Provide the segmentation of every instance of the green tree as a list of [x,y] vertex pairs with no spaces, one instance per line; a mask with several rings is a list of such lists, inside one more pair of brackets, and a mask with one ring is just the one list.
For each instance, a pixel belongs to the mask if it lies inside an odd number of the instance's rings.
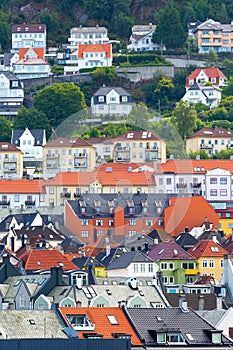
[[63,75],[64,73],[64,67],[56,64],[53,64],[52,69],[51,67],[51,72],[55,74],[56,75]]
[[7,118],[1,116],[0,119],[0,126],[1,124],[0,133],[0,142],[10,142],[11,138],[12,128],[11,124]]
[[200,156],[200,159],[207,159],[211,158],[209,157],[207,152],[203,150],[199,150],[201,151],[192,152],[192,151],[189,153],[189,157],[192,159],[196,159],[197,156]]
[[156,21],[157,25],[156,30],[153,34],[152,39],[153,43],[161,43],[161,42],[165,45],[167,49],[172,49],[179,48],[183,47],[186,37],[185,32],[181,23],[180,16],[178,11],[175,6],[174,2],[168,2],[164,9],[158,11],[158,15],[156,17]]
[[206,67],[219,67],[220,65],[220,63],[218,55],[216,51],[212,49],[210,49],[207,55],[207,60],[205,64]]
[[152,118],[151,114],[149,113],[148,108],[144,103],[141,103],[137,104],[133,104],[131,113],[128,116],[125,122],[133,127],[144,129],[149,129],[150,121]]
[[112,66],[114,67],[100,67],[91,73],[92,78],[94,83],[98,85],[103,85],[103,84],[107,85],[112,84],[113,81],[116,80],[117,76],[116,67]]
[[51,86],[46,87],[39,91],[35,97],[34,106],[37,110],[45,114],[48,119],[53,127],[57,127],[59,125],[68,117],[82,110],[86,109],[86,105],[83,93],[77,85],[73,83],[56,83]]
[[233,76],[230,76],[225,85],[222,89],[222,96],[223,98],[231,96],[233,96]]
[[172,122],[175,126],[179,132],[182,138],[183,139],[191,134],[192,134],[196,127],[197,119],[197,112],[196,112],[194,104],[190,104],[186,101],[181,101],[177,103],[175,108],[172,114]]
[[2,22],[1,20],[0,25],[0,47],[1,51],[5,51],[10,48],[11,32],[10,25],[6,22]]
[[44,113],[39,111],[34,108],[31,108],[27,109],[27,108],[23,106],[19,111],[17,116],[13,121],[13,128],[16,130],[24,130],[26,127],[30,129],[45,129],[46,131],[47,137],[50,135],[51,131],[51,127],[48,119]]

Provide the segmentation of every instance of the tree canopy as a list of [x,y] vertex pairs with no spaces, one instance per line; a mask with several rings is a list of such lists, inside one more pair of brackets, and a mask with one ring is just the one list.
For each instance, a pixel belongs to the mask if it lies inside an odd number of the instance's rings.
[[19,130],[24,130],[26,127],[30,129],[45,129],[46,131],[47,137],[51,134],[51,129],[50,124],[48,119],[44,113],[39,111],[34,108],[31,108],[27,109],[27,108],[23,106],[19,111],[17,117],[14,119],[13,124],[13,128]]
[[0,126],[1,124],[0,133],[0,140],[3,142],[10,142],[11,139],[12,127],[9,121],[6,117],[1,116],[0,119]]
[[175,108],[172,114],[172,121],[175,126],[179,132],[182,138],[183,139],[193,133],[194,129],[196,128],[197,118],[197,112],[196,112],[194,104],[190,104],[186,101],[181,101],[177,103]]

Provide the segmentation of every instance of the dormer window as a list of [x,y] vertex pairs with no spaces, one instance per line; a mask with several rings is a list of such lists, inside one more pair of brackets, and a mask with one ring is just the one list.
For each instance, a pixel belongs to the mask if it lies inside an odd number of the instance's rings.
[[94,326],[90,321],[87,316],[88,315],[82,314],[78,315],[67,315],[67,318],[72,326],[75,330],[94,330],[95,327]]
[[222,336],[221,332],[212,332],[212,343],[215,344],[220,344],[222,341]]
[[157,342],[158,344],[162,344],[166,343],[166,333],[157,333]]
[[190,80],[189,81],[189,85],[193,85],[194,84],[194,80],[192,79]]

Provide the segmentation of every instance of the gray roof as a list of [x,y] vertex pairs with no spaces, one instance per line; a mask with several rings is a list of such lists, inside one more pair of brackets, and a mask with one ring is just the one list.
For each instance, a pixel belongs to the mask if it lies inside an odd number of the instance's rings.
[[14,299],[17,294],[21,284],[23,280],[30,294],[30,296],[32,296],[43,286],[50,277],[50,274],[36,275],[37,274],[33,275],[17,276],[10,277],[3,283],[9,287],[7,288],[9,288],[5,294],[5,300],[10,300]]
[[134,251],[130,252],[126,252],[124,253],[119,257],[113,261],[108,265],[107,270],[119,269],[126,268],[132,263],[135,262],[145,262],[152,263],[153,261],[143,253],[139,251]]
[[106,95],[112,90],[116,91],[120,96],[132,96],[121,87],[102,87],[100,88],[95,92],[94,96],[98,96],[102,95],[100,96]]
[[214,326],[216,326],[218,323],[223,317],[227,311],[228,310],[200,310],[202,311],[197,311],[198,314],[208,322]]
[[[29,129],[30,133],[32,134],[35,139],[34,147],[35,146],[43,146],[44,137],[45,133],[45,130],[43,129]],[[19,147],[20,145],[20,138],[25,131],[26,130],[13,130],[12,134],[12,138],[11,142],[14,146]]]
[[80,33],[101,33],[101,32],[103,33],[107,31],[107,28],[103,27],[95,26],[97,27],[75,27],[71,29],[71,33],[79,32]]
[[[127,308],[125,311],[128,316],[133,323],[140,338],[145,340],[145,344],[152,346],[153,345],[157,345],[156,339],[152,338],[154,334],[159,331],[168,332],[180,332],[183,336],[189,346],[193,345],[194,346],[202,345],[202,347],[213,344],[207,331],[215,330],[215,328],[202,318],[194,311],[191,308],[185,311],[180,308]],[[231,343],[226,337],[222,336],[222,341],[224,345]],[[218,344],[217,348],[221,348],[222,344]]]
[[62,331],[63,325],[56,314],[51,310],[0,310],[0,329],[2,334],[2,338],[12,339],[14,338],[18,339],[23,338],[68,338]]

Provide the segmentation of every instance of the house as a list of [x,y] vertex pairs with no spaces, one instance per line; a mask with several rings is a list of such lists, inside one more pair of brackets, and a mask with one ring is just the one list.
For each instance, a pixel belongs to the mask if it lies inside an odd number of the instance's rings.
[[185,250],[187,251],[192,247],[198,242],[198,239],[197,239],[192,235],[188,232],[188,228],[186,227],[183,233],[182,231],[175,239],[176,244],[177,244]]
[[41,206],[45,206],[45,193],[42,185],[39,180],[21,180],[0,180],[0,208],[7,208],[11,209],[15,208],[23,210],[24,209],[32,209]]
[[30,130],[26,127],[25,130],[12,130],[12,134],[11,143],[16,147],[22,151],[24,155],[23,154],[24,169],[32,169],[32,171],[39,170],[42,168],[43,152],[43,147],[46,143],[46,134],[45,129],[34,129]]
[[88,139],[88,142],[94,146],[96,148],[97,156],[96,160],[97,164],[108,162],[113,159],[113,138],[107,137],[93,137]]
[[209,128],[203,128],[186,138],[186,151],[188,154],[191,152],[205,151],[208,155],[208,156],[212,156],[216,155],[220,151],[229,149],[233,146],[232,141],[233,136],[233,132],[224,128],[219,128],[215,127]]
[[186,83],[185,88],[186,86],[186,91],[192,86],[197,83],[200,84],[210,84],[213,86],[220,88],[224,86],[227,80],[227,78],[219,68],[215,68],[213,67],[211,68],[198,68],[191,72],[186,78]]
[[187,252],[173,241],[163,242],[159,243],[146,254],[150,258],[159,265],[159,270],[162,274],[163,281],[164,285],[169,285],[182,284],[186,283],[190,284],[194,283],[197,277],[198,270],[196,260]]
[[130,44],[128,45],[127,46],[127,50],[130,51],[146,51],[159,50],[161,49],[161,45],[152,42],[152,36],[156,29],[156,25],[152,25],[152,23],[148,24],[150,25],[134,25],[132,28],[132,33],[129,40]]
[[198,242],[194,247],[190,248],[188,252],[190,254],[198,261],[198,268],[201,275],[208,275],[213,276],[218,283],[220,282],[221,275],[223,271],[224,267],[224,257],[228,252],[224,249],[218,244],[213,241],[209,240],[204,240]]
[[144,308],[127,308],[123,310],[131,323],[134,324],[135,329],[140,339],[144,344],[144,348],[152,350],[159,348],[169,348],[173,349],[178,346],[183,349],[199,349],[210,348],[227,349],[233,342],[223,335],[221,330],[218,330],[206,321],[195,312],[187,307],[187,303],[181,300],[180,307],[176,308],[162,308],[156,309],[152,308],[148,309]]
[[[109,44],[79,44],[76,49],[76,50],[71,53],[70,55],[70,59],[66,61],[67,64],[71,64],[78,65],[78,70],[83,69],[89,68],[106,67],[111,67],[112,65],[112,44],[108,43]],[[66,71],[66,66],[64,68]],[[71,72],[68,71],[70,75]]]
[[82,241],[91,245],[95,244],[100,237],[112,237],[116,239],[119,236],[122,242],[123,236],[132,236],[144,232],[149,232],[153,229],[163,225],[163,219],[162,215],[165,199],[164,197],[156,196],[152,194],[142,194],[139,192],[135,194],[125,194],[121,193],[109,194],[85,194],[77,200],[73,201],[69,200],[65,202],[65,226]]
[[113,147],[113,158],[114,162],[130,162],[134,163],[149,162],[154,162],[154,166],[156,170],[156,163],[157,161],[162,163],[166,161],[166,144],[164,140],[157,135],[148,130],[132,130],[123,134],[114,140]]
[[9,71],[0,71],[0,116],[4,116],[8,118],[10,120],[15,117],[16,117],[20,108],[22,107],[24,98],[24,88],[23,84],[14,74]]
[[187,101],[189,103],[200,103],[204,104],[208,106],[212,109],[216,107],[220,104],[221,98],[221,89],[215,86],[209,85],[203,85],[198,83],[194,83],[191,87],[188,88],[185,94],[182,98],[183,101]]
[[54,176],[60,172],[72,172],[87,171],[91,171],[95,168],[96,162],[96,152],[95,147],[90,144],[86,141],[80,138],[62,138],[62,137],[49,141],[43,148],[43,175],[50,178]]
[[152,278],[157,273],[158,269],[158,265],[148,256],[138,250],[136,251],[123,253],[122,255],[110,263],[107,267],[107,276],[110,277],[132,277],[130,278],[145,277]]
[[21,179],[23,175],[23,153],[9,142],[0,142],[0,178],[3,179]]
[[43,48],[45,52],[46,50],[46,25],[44,24],[28,24],[25,23],[21,24],[13,24],[12,27],[12,50],[14,51],[18,51],[22,48]]
[[92,97],[91,100],[91,111],[93,116],[103,116],[107,115],[111,116],[115,115],[123,116],[127,116],[131,112],[132,108],[132,96],[121,87],[105,87],[105,86],[98,89]]
[[13,72],[19,79],[23,79],[40,78],[49,77],[50,73],[50,67],[49,63],[45,60],[44,56],[45,52],[44,48],[34,48],[32,47],[28,48],[20,48],[19,51],[19,60],[13,64]]
[[100,167],[95,171],[89,172],[90,171],[82,172],[62,172],[58,174],[53,178],[45,183],[44,187],[46,191],[46,197],[47,205],[57,205],[64,204],[66,199],[80,199],[81,196],[85,194],[112,194],[123,193],[127,194],[132,193],[153,193],[155,184],[152,173],[143,171],[133,172],[134,166],[123,164],[117,164],[107,163]]
[[118,307],[60,307],[59,311],[63,321],[66,325],[75,329],[78,335],[78,338],[98,337],[105,338],[127,338],[131,340],[131,344],[132,348],[141,346],[142,344],[134,330],[133,325],[129,323],[129,322],[122,309]]
[[232,22],[229,24],[222,24],[211,19],[209,19],[206,21],[201,23],[193,28],[192,32],[194,40],[194,44],[198,47],[199,53],[208,53],[211,49],[217,52],[232,52],[233,48],[232,42],[233,34],[233,26]]
[[91,44],[105,44],[109,43],[108,32],[107,28],[103,27],[99,27],[98,25],[95,27],[75,27],[71,28],[70,32],[70,36],[68,39],[69,44],[68,44],[67,48],[72,52],[72,51],[77,50],[78,45],[82,44],[86,45]]
[[221,330],[222,330],[224,335],[233,339],[233,308],[231,307],[227,310],[222,310],[224,309],[216,310],[212,310],[198,311],[198,314],[202,317],[208,322],[213,325],[216,329]]
[[[210,310],[217,313],[218,310],[221,310],[226,311],[226,306],[223,300],[223,298],[224,297],[215,295],[213,292],[206,293],[202,293],[200,289],[199,289],[198,293],[193,293],[193,289],[189,292],[182,290],[182,293],[165,293],[165,297],[166,297],[171,307],[179,307],[180,299],[181,298],[183,298],[187,303],[188,307],[192,308],[192,309],[197,311],[203,318],[206,311],[209,312]],[[227,334],[224,335],[228,336]]]
[[8,71],[12,72],[13,70],[13,65],[17,60],[18,62],[19,57],[19,53],[17,52],[5,52],[1,57],[0,70],[3,71]]

